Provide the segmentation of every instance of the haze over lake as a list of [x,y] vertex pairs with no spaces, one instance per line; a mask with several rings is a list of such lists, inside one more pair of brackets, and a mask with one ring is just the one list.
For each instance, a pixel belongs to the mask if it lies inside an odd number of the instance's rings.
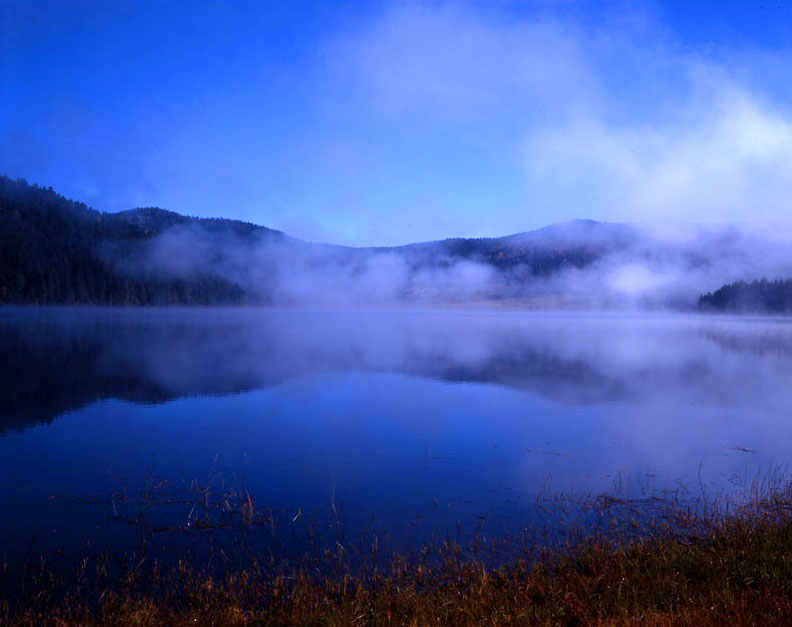
[[169,494],[155,513],[147,512],[145,524],[187,528],[196,515],[190,503],[179,504],[174,495],[207,485],[216,495],[229,488],[248,495],[258,511],[272,510],[286,529],[312,517],[353,536],[365,528],[386,529],[398,543],[447,533],[450,528],[516,531],[548,522],[536,504],[555,495],[614,494],[632,498],[668,496],[694,501],[703,493],[732,492],[787,464],[792,400],[792,325],[787,318],[412,310],[151,309],[145,310],[7,308],[0,310],[0,413],[0,532],[7,557],[30,552],[130,546],[139,540],[140,526],[125,524],[148,498]]

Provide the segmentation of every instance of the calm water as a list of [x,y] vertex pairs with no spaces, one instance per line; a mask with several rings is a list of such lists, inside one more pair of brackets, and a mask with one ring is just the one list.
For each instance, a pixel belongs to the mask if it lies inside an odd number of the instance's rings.
[[[792,451],[792,326],[787,320],[697,317],[408,311],[6,309],[0,309],[0,547],[8,560],[42,552],[69,557],[88,550],[132,546],[146,533],[166,551],[174,544],[195,542],[194,528],[201,520],[217,525],[212,533],[262,535],[298,550],[308,529],[348,543],[364,530],[385,530],[398,542],[412,542],[465,529],[512,530],[542,523],[547,510],[536,505],[558,493],[569,495],[611,493],[636,497],[674,492],[684,498],[730,490],[789,463]],[[257,523],[253,532],[242,523],[245,501]]]

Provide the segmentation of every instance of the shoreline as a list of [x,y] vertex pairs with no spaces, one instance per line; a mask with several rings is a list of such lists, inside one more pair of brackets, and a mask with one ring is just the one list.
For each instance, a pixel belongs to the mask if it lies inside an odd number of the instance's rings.
[[[0,578],[6,590],[17,589],[0,602],[0,622],[4,625],[84,625],[291,624],[362,625],[418,624],[469,625],[521,624],[530,625],[732,625],[781,624],[792,619],[792,484],[773,486],[757,484],[745,503],[694,514],[682,504],[669,511],[674,520],[644,519],[639,511],[623,523],[645,526],[645,533],[625,535],[569,529],[569,541],[554,548],[537,546],[494,567],[489,560],[499,550],[497,542],[483,543],[473,551],[450,541],[419,547],[408,556],[395,552],[382,558],[387,548],[373,536],[360,566],[355,566],[349,549],[341,544],[285,564],[265,555],[255,555],[243,568],[225,564],[211,573],[200,557],[185,554],[168,566],[142,551],[127,555],[99,554],[85,557],[73,573],[58,572],[43,556],[27,562],[18,579],[5,563]],[[219,554],[209,558],[223,564]]]

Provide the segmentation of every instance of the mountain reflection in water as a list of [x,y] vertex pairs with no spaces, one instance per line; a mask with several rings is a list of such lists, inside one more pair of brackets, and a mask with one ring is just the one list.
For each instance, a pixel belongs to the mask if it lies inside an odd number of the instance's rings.
[[574,404],[669,397],[681,403],[739,403],[781,408],[791,399],[783,382],[792,367],[792,326],[781,320],[646,316],[641,317],[569,314],[482,313],[478,312],[215,309],[159,309],[143,310],[6,308],[0,311],[0,432],[54,419],[60,414],[103,399],[114,398],[143,403],[158,403],[182,396],[232,394],[270,386],[301,375],[343,371],[394,372],[442,381],[496,384],[531,391],[550,399]]

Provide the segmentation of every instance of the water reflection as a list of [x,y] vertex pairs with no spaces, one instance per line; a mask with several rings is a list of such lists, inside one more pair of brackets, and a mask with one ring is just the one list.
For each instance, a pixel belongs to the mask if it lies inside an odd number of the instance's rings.
[[399,373],[445,381],[496,384],[531,391],[561,402],[582,403],[662,398],[683,404],[725,403],[781,409],[790,405],[790,390],[784,383],[792,365],[792,328],[783,320],[710,318],[547,315],[511,313],[265,310],[73,310],[3,309],[0,320],[0,432],[51,420],[60,414],[103,399],[113,398],[155,404],[182,396],[239,393],[313,373],[356,370]]
[[[621,490],[632,495],[726,489],[788,462],[792,403],[792,327],[784,320],[695,317],[406,311],[176,310],[4,309],[0,311],[0,507],[0,533],[4,550],[13,544],[57,548],[91,541],[95,547],[120,542],[123,535],[109,517],[136,509],[140,493],[155,477],[177,487],[214,481],[241,482],[258,505],[279,513],[287,523],[303,511],[337,522],[339,507],[352,533],[373,519],[402,535],[435,533],[461,520],[466,524],[524,525],[542,513],[534,505],[543,494]],[[190,508],[161,508],[161,524],[185,524]]]

